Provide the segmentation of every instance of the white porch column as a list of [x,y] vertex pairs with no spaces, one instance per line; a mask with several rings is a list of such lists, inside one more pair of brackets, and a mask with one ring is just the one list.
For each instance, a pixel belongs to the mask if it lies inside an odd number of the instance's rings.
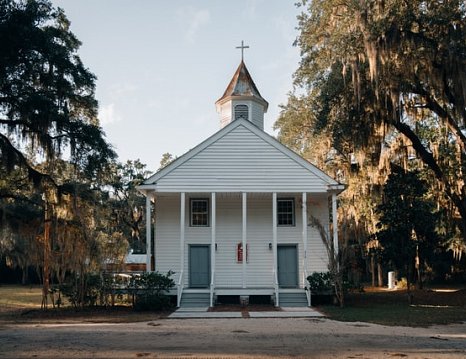
[[212,191],[211,196],[211,273],[210,296],[210,306],[213,307],[213,294],[215,286],[215,280],[216,258],[216,247],[215,249],[216,243],[216,193]]
[[332,193],[332,212],[333,232],[333,242],[334,246],[335,254],[338,254],[339,247],[338,238],[338,229],[337,224],[338,226],[337,215],[337,197],[336,193]]
[[278,280],[277,255],[277,193],[274,192],[272,196],[272,228],[273,234],[272,238],[273,242],[273,260],[274,286],[276,299],[275,306],[279,306]]
[[272,202],[273,221],[272,219],[273,227],[273,238],[272,236],[273,242],[273,249],[274,265],[274,269],[276,273],[277,271],[277,193],[273,193],[272,200],[273,204]]
[[303,251],[303,284],[304,288],[306,286],[307,274],[307,247],[308,243],[307,236],[307,193],[303,191],[302,196],[302,229]]
[[[184,277],[183,276],[184,265],[185,243],[185,194],[186,193],[182,192],[180,198],[180,278]],[[180,282],[181,286],[182,285],[184,284]]]
[[148,193],[146,193],[146,272],[150,272],[152,270],[151,265],[152,250],[151,245],[151,228],[152,224],[151,217],[151,200],[152,194]]
[[247,193],[243,192],[242,195],[242,254],[243,258],[242,265],[242,288],[246,288],[247,265]]

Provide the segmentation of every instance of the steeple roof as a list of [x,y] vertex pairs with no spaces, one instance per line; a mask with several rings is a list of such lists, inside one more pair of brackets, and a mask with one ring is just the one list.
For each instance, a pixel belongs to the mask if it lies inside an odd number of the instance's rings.
[[225,91],[221,98],[219,98],[215,103],[221,103],[225,101],[231,97],[253,97],[264,105],[266,110],[268,106],[268,102],[262,97],[253,80],[243,60],[238,67]]

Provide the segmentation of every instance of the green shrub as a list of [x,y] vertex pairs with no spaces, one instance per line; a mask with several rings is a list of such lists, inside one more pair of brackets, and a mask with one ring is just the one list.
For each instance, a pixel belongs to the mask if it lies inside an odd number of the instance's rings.
[[311,293],[319,294],[328,293],[333,293],[334,288],[330,272],[314,272],[307,277],[308,282]]
[[[97,301],[101,294],[103,289],[103,282],[100,274],[90,273],[86,273],[83,278],[79,275],[70,276],[64,284],[58,286],[58,289],[68,300],[74,307],[78,307],[93,306],[97,305]],[[52,289],[56,291],[56,288]]]
[[134,310],[162,310],[169,309],[171,306],[170,299],[168,295],[168,291],[173,288],[175,284],[172,278],[173,272],[170,271],[165,275],[158,272],[150,272],[139,275],[135,275],[131,278],[129,286],[134,291],[135,295]]
[[158,272],[149,272],[151,273],[134,274],[128,281],[117,276],[112,275],[90,274],[85,274],[84,277],[77,275],[70,276],[64,284],[58,286],[58,290],[64,295],[75,308],[97,305],[100,299],[100,304],[107,303],[108,295],[119,296],[123,297],[123,294],[134,294],[134,309],[139,310],[162,310],[170,308],[171,304],[168,292],[175,284],[171,277],[174,273],[170,272],[165,275]]

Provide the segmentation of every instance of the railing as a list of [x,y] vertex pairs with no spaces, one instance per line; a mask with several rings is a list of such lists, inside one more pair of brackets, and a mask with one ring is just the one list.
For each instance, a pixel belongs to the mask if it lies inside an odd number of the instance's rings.
[[210,307],[213,307],[213,302],[215,287],[215,270],[212,270],[211,272],[211,276],[210,293]]
[[177,285],[177,307],[180,307],[181,305],[181,300],[183,289],[183,269],[180,273],[180,274]]
[[273,276],[274,286],[275,296],[276,300],[275,305],[277,308],[279,305],[279,291],[278,276],[277,272],[274,268],[273,272]]
[[311,304],[311,290],[309,286],[307,284],[307,280],[308,274],[306,269],[305,267],[303,271],[304,279],[303,283],[307,299],[308,305],[310,308]]

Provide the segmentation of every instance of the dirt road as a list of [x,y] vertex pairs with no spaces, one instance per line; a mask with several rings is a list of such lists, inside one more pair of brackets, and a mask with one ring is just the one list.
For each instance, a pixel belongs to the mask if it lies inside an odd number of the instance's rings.
[[88,323],[56,324],[26,324],[4,325],[0,327],[0,358],[112,358],[219,357],[266,357],[365,358],[394,358],[398,357],[421,358],[466,358],[466,323],[453,325],[424,328],[389,327],[364,323],[346,323],[333,321],[326,319],[199,319],[177,320],[164,319],[148,322],[116,324]]

